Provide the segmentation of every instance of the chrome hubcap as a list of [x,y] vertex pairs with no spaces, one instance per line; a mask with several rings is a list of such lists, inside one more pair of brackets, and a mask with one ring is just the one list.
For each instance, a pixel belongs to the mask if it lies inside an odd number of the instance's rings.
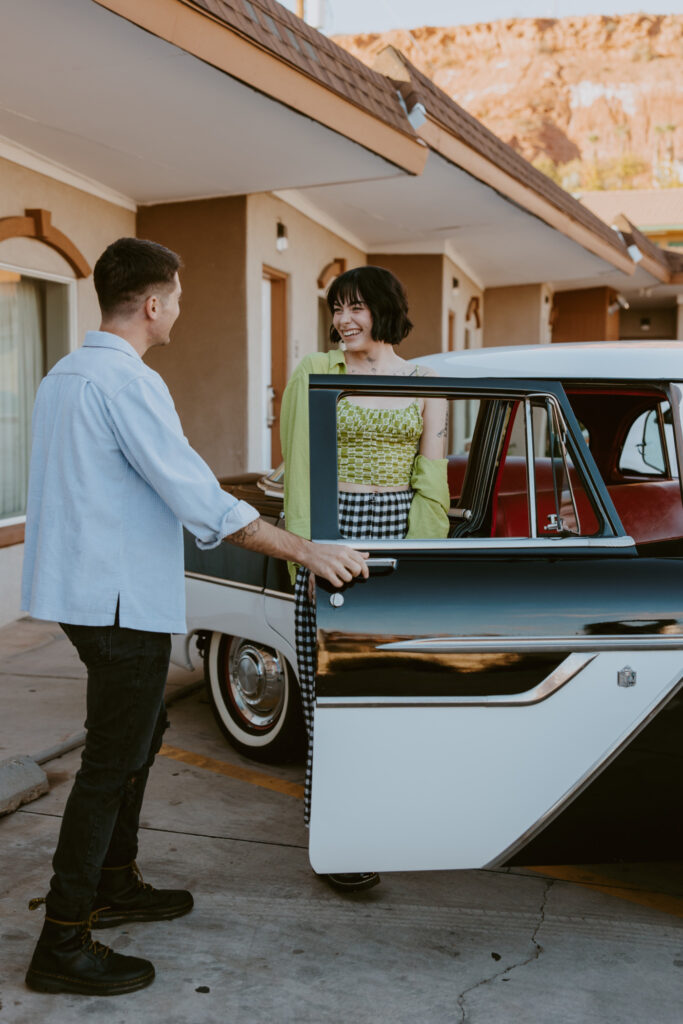
[[270,649],[235,637],[231,643],[228,658],[228,678],[230,694],[234,705],[239,714],[252,729],[269,729],[280,715],[284,701],[286,680],[284,664],[278,653]]

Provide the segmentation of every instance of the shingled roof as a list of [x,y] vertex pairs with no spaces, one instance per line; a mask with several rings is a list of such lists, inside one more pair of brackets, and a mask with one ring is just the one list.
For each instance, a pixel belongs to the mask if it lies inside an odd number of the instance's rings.
[[681,283],[675,280],[683,271],[683,254],[663,249],[645,235],[623,214],[618,214],[614,219],[614,225],[621,233],[627,245],[635,245],[641,252],[645,268],[664,283]]
[[[521,184],[531,189],[559,210],[601,238],[624,256],[627,248],[609,226],[544,174],[535,168],[524,158],[460,106],[413,65],[400,51],[394,50],[407,72],[407,80],[394,80],[410,112],[416,103],[422,104],[430,117],[457,139],[475,151]],[[377,63],[386,73],[388,65],[382,66],[381,55]]]
[[192,4],[310,77],[396,129],[414,137],[414,132],[397,98],[395,88],[385,76],[371,69],[274,0],[191,0]]

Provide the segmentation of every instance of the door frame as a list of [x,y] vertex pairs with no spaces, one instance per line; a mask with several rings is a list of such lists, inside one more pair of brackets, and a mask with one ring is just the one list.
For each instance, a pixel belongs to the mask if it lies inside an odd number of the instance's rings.
[[266,403],[266,429],[270,430],[271,441],[270,450],[272,467],[278,466],[282,459],[279,424],[282,396],[287,382],[288,370],[288,316],[287,287],[289,275],[264,263],[262,267],[262,280],[270,282],[271,291],[270,302],[270,363],[267,376],[269,381],[267,388],[272,389]]

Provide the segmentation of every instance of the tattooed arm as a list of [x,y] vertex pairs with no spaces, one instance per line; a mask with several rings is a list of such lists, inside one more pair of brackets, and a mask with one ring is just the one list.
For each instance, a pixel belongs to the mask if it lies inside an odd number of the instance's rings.
[[[431,459],[442,459],[446,455],[448,436],[448,422],[449,408],[447,399],[435,398],[426,398],[424,402],[423,413],[423,431],[420,444],[420,454]],[[436,376],[435,372],[431,371],[424,376]]]
[[336,587],[358,575],[369,576],[366,562],[367,554],[345,546],[315,543],[300,537],[285,530],[279,529],[259,518],[232,534],[226,536],[225,540],[243,548],[298,563],[307,567],[315,574],[323,577]]

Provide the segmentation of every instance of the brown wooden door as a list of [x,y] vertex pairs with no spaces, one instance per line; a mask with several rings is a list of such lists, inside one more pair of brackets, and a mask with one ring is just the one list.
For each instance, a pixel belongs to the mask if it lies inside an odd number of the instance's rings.
[[280,438],[280,412],[283,392],[287,381],[287,275],[264,265],[263,270],[264,287],[270,287],[270,372],[266,398],[266,421],[271,437],[270,450],[272,467],[277,466],[282,460],[282,454]]

